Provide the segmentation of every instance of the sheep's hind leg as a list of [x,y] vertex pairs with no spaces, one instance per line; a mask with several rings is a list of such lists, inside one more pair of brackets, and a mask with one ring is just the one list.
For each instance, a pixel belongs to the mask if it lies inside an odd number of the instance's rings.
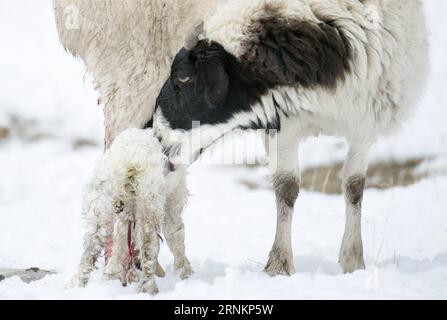
[[[285,275],[289,276],[295,273],[293,258],[292,241],[291,235],[292,231],[292,222],[294,211],[294,206],[299,194],[300,184],[300,180],[298,158],[298,139],[295,137],[283,137],[280,133],[275,144],[270,140],[270,152],[269,150],[270,165],[273,172],[273,182],[275,190],[277,206],[277,222],[276,235],[273,247],[270,253],[268,262],[265,268],[265,272],[271,276]],[[272,150],[273,145],[276,145],[276,150]]]
[[163,227],[163,233],[169,248],[174,256],[174,272],[180,276],[183,279],[190,277],[193,273],[189,260],[186,256],[185,243],[185,228],[182,217],[183,210],[186,204],[188,195],[188,189],[187,191],[185,176],[181,175],[181,180],[177,187],[169,194],[166,201],[164,222]]
[[369,147],[363,146],[358,147],[351,147],[343,172],[343,187],[346,203],[346,225],[342,244],[341,248],[339,261],[342,268],[345,273],[351,273],[365,268],[363,253],[363,246],[361,230],[362,207],[362,203],[366,179],[368,163],[367,159],[368,157]]

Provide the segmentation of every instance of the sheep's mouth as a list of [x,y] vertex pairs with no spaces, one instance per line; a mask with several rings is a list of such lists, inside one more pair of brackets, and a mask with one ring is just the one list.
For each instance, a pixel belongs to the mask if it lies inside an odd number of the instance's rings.
[[[237,129],[233,128],[227,130],[223,133],[209,142],[205,144],[200,146],[199,148],[194,150],[190,150],[190,153],[188,155],[188,159],[190,159],[190,163],[187,165],[191,165],[200,159],[203,154],[214,146],[218,143],[224,138],[228,135],[232,133],[232,132]],[[168,146],[164,146],[163,149],[164,154],[166,155],[170,164],[172,170],[171,172],[175,171],[176,167],[173,163],[176,163],[175,159],[179,157],[184,155],[184,144],[180,142],[178,143],[174,143]]]

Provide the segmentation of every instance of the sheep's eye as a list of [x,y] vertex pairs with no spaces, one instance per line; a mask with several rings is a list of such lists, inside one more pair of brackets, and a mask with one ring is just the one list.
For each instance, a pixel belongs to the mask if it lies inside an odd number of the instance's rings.
[[190,82],[191,78],[190,80],[190,77],[186,76],[184,77],[178,77],[179,82],[184,84]]

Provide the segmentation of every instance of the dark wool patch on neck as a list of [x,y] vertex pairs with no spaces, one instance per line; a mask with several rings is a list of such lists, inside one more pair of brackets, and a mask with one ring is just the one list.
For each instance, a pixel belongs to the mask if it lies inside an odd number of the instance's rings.
[[334,89],[339,81],[345,81],[346,74],[350,72],[352,56],[352,49],[346,36],[334,24],[332,20],[320,18],[320,24],[307,21],[287,20],[280,18],[274,10],[268,9],[269,14],[252,25],[247,36],[247,41],[242,45],[246,48],[244,53],[239,59],[254,75],[269,87],[282,85],[287,86],[295,86],[299,85],[305,88],[320,86],[330,89]]

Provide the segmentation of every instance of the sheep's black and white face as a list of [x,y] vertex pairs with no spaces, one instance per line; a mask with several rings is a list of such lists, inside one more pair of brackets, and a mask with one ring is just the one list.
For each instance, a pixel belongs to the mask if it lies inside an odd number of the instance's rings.
[[191,130],[194,122],[199,123],[203,126],[223,124],[227,123],[237,114],[249,110],[251,105],[262,94],[263,88],[257,83],[249,78],[235,58],[224,50],[219,44],[201,40],[191,52],[183,48],[176,57],[172,66],[170,78],[165,84],[157,101],[157,106],[159,113],[172,130]]
[[175,139],[164,139],[166,135],[174,136],[182,145],[194,131],[200,131],[201,140],[199,148],[201,152],[220,138],[235,129],[242,128],[255,128],[256,116],[252,108],[267,89],[246,71],[234,56],[226,52],[222,46],[217,43],[202,40],[191,50],[182,49],[177,55],[173,63],[170,77],[164,86],[157,100],[157,110],[154,121],[154,126],[160,131],[165,144]]

